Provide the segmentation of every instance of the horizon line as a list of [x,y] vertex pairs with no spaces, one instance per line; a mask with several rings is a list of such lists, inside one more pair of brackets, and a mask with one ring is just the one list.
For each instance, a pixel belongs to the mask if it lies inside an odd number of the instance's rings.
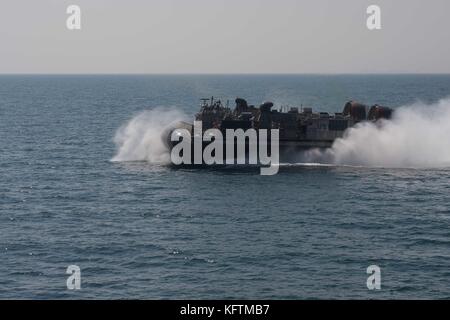
[[163,76],[168,75],[166,76],[197,75],[231,75],[235,76],[244,75],[242,76],[249,75],[328,75],[332,76],[347,75],[450,75],[450,72],[369,72],[365,73],[351,72],[342,73],[310,72],[300,73],[302,72],[294,73],[281,73],[269,72],[265,73],[261,72],[253,73],[208,73],[160,73],[116,73],[114,72],[102,73],[42,73],[26,72],[2,73],[0,71],[0,76],[13,76],[17,75],[30,76],[36,75],[37,76],[41,75],[50,76],[89,76],[87,75],[100,76],[106,75],[115,76],[113,75],[120,76],[124,75],[127,76],[150,76],[154,75]]

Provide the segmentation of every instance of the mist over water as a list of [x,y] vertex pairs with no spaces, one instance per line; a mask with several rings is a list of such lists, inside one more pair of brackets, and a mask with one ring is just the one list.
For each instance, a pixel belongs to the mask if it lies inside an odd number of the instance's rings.
[[391,120],[374,123],[367,122],[359,124],[355,127],[348,130],[343,138],[336,140],[331,149],[326,151],[312,150],[305,153],[305,161],[330,163],[338,165],[353,165],[396,168],[405,167],[417,167],[421,168],[432,167],[445,167],[450,166],[450,99],[446,98],[434,104],[416,103],[412,105],[397,108]]
[[151,163],[170,163],[170,155],[162,139],[162,134],[167,126],[174,122],[182,120],[186,118],[184,113],[174,108],[165,109],[161,107],[155,109],[144,111],[135,116],[123,126],[119,128],[114,137],[114,142],[117,148],[117,152],[111,161],[123,162],[128,161],[147,161]]

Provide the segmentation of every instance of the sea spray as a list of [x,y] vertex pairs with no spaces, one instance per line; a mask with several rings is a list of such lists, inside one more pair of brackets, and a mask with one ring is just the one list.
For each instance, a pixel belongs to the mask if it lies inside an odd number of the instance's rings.
[[173,108],[164,108],[160,107],[154,109],[141,112],[130,120],[124,125],[118,129],[114,138],[114,142],[117,148],[117,152],[111,161],[147,161],[153,163],[170,163],[170,155],[168,150],[164,144],[161,135],[166,127],[172,123],[187,118],[182,112]]
[[377,123],[364,122],[348,130],[342,139],[337,139],[330,150],[324,151],[312,150],[305,153],[304,160],[310,162],[319,162],[332,163],[338,165],[352,165],[386,167],[450,167],[450,99],[444,99],[436,103],[429,105],[418,103],[408,106],[397,108],[391,120],[383,120]]
[[[301,162],[341,165],[349,165],[379,167],[415,167],[419,168],[450,167],[450,97],[433,104],[416,103],[412,105],[396,108],[392,120],[382,120],[376,123],[366,122],[361,123],[347,131],[342,139],[337,139],[331,148],[326,151],[322,151],[315,149],[305,152],[301,158]],[[176,121],[185,120],[186,116],[177,109],[157,108],[152,110],[141,112],[118,130],[115,136],[114,141],[117,147],[117,153],[111,161],[145,161],[157,163],[170,163],[170,155],[161,138],[161,134],[167,126]]]

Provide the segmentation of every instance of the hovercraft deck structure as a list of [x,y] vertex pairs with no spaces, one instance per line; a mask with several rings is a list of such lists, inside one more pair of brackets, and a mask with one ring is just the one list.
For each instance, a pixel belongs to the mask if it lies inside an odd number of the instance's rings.
[[[365,121],[375,122],[381,119],[390,119],[393,111],[391,108],[375,105],[369,108],[361,103],[350,101],[346,103],[342,112],[331,114],[327,112],[313,112],[312,108],[306,107],[283,107],[279,110],[275,109],[273,102],[266,102],[257,107],[248,104],[246,100],[238,97],[235,101],[236,105],[233,110],[227,106],[223,105],[220,100],[215,100],[213,97],[209,99],[202,99],[200,111],[195,116],[195,121],[201,121],[203,133],[210,128],[218,129],[225,135],[226,129],[241,129],[246,130],[252,128],[257,130],[262,129],[279,129],[279,143],[280,151],[303,150],[315,148],[323,149],[330,148],[336,139],[343,137],[345,131],[360,122]],[[179,121],[166,130],[163,138],[170,151],[177,142],[171,141],[171,133],[177,129],[187,129],[193,138],[193,124]]]

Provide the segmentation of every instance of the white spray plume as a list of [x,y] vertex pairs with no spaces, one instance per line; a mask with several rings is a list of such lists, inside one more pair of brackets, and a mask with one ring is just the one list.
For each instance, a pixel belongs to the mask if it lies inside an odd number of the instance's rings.
[[[375,124],[367,122],[359,124],[355,127],[348,130],[342,139],[337,139],[331,149],[324,152],[317,150],[312,150],[305,153],[302,160],[313,163],[330,163],[338,165],[353,165],[377,167],[416,167],[421,168],[432,167],[450,167],[450,98],[430,105],[419,103],[402,107],[396,109],[392,119],[388,121],[381,121]],[[114,140],[118,150],[112,161],[146,161],[156,163],[166,163],[170,161],[169,153],[161,139],[161,135],[166,127],[176,121],[184,120],[186,116],[177,109],[158,108],[140,113],[119,129],[116,134]]]
[[306,153],[306,161],[322,161],[329,162],[339,165],[354,165],[384,167],[414,167],[418,168],[435,167],[450,167],[450,99],[445,99],[430,105],[419,103],[395,109],[392,120],[382,121],[376,124],[367,122],[359,124],[355,127],[348,130],[342,139],[337,139],[331,148],[325,152],[314,150]]
[[167,163],[171,160],[168,150],[164,144],[162,138],[162,134],[167,126],[174,122],[182,120],[186,117],[181,111],[175,109],[157,108],[152,110],[144,111],[134,117],[127,123],[118,129],[114,138],[114,141],[117,147],[117,152],[111,161],[125,162],[126,161],[147,161],[153,163]]

